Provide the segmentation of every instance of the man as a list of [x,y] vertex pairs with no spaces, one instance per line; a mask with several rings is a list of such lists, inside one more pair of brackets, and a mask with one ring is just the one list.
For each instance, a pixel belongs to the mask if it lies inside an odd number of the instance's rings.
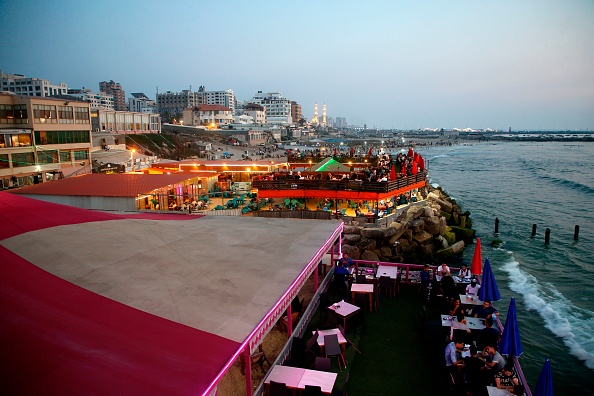
[[438,267],[438,275],[442,277],[447,276],[451,276],[450,269],[447,265],[446,263],[442,263],[440,267]]
[[496,387],[500,389],[504,389],[510,392],[514,392],[515,386],[519,385],[519,381],[517,376],[513,370],[513,363],[510,362],[505,365],[501,371],[495,374],[495,379]]
[[499,330],[493,327],[494,321],[492,317],[485,319],[485,328],[478,331],[477,346],[482,349],[489,345],[497,345],[499,341],[500,335]]
[[470,284],[467,285],[465,290],[467,295],[472,295],[476,296],[481,286],[477,284],[477,283],[476,279],[472,279]]
[[475,394],[483,394],[485,390],[485,375],[489,368],[485,365],[484,361],[479,358],[477,349],[474,345],[470,345],[470,356],[465,358],[464,359],[464,369],[467,386],[467,390],[471,391]]
[[343,253],[343,257],[339,260],[339,264],[340,264],[347,268],[353,265],[355,265],[354,264],[353,260],[349,257],[348,253]]
[[463,363],[463,360],[458,358],[458,353],[462,354],[461,353],[464,346],[464,342],[460,339],[456,339],[449,343],[445,348],[445,360],[446,368],[452,375],[456,384],[458,381],[458,365]]
[[494,346],[490,345],[485,347],[482,354],[483,361],[485,362],[486,366],[492,370],[493,374],[499,372],[505,366],[506,362],[505,360],[498,351],[496,351]]
[[471,276],[470,271],[465,264],[462,264],[459,272],[458,277],[462,279],[467,278],[468,278]]
[[474,317],[483,319],[490,318],[494,314],[499,317],[499,314],[497,310],[491,305],[491,301],[487,300],[485,300],[482,306],[478,307],[475,312]]
[[429,272],[428,273],[429,267],[429,265],[425,264],[420,274],[421,280],[421,284],[425,287],[426,287],[430,284],[431,280],[431,276]]
[[334,270],[334,282],[337,286],[344,294],[346,297],[346,293],[348,290],[348,281],[349,271],[344,264],[339,263]]

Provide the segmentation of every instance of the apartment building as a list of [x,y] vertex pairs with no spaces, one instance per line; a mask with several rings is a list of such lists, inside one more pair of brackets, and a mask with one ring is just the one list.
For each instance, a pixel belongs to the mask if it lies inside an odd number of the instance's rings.
[[47,98],[30,95],[19,95],[7,93],[0,93],[0,189],[10,188],[39,183],[77,173],[85,173],[90,170],[91,127],[89,103],[53,98]]
[[291,115],[291,99],[283,98],[281,94],[277,92],[272,92],[264,94],[262,91],[258,91],[252,100],[252,102],[260,105],[265,108],[267,121],[269,123],[275,124],[290,125],[293,123]]
[[204,96],[204,99],[199,102],[200,103],[208,104],[213,105],[220,105],[225,107],[231,110],[234,115],[236,106],[236,99],[233,90],[227,90],[225,91],[208,91],[198,92],[198,95]]
[[233,121],[233,113],[229,108],[219,105],[213,105],[204,104],[183,110],[183,124],[187,126],[209,126],[212,128],[216,128],[225,125],[231,124]]
[[100,91],[105,93],[114,97],[114,109],[120,111],[126,111],[127,109],[125,97],[125,92],[122,88],[120,84],[111,80],[108,82],[104,81],[99,83]]
[[158,113],[157,105],[156,102],[150,99],[143,93],[132,93],[132,98],[128,98],[128,110],[132,112],[145,113]]
[[293,123],[297,123],[303,118],[301,105],[294,101],[291,101],[291,116]]
[[183,113],[184,109],[194,107],[199,104],[201,104],[199,96],[190,90],[183,90],[182,92],[176,93],[169,91],[162,93],[157,93],[157,105],[158,113],[162,116],[169,114],[175,116]]
[[56,95],[67,94],[68,89],[67,84],[61,82],[57,85],[51,84],[49,80],[37,78],[29,78],[19,74],[8,74],[0,70],[0,91],[11,92],[23,96],[48,97]]
[[[94,92],[90,89],[84,87],[80,89],[68,89],[68,96],[76,100],[81,101],[88,102],[91,109],[98,108],[112,109],[113,110],[115,106],[114,101],[114,97],[104,92],[99,92],[101,93]],[[60,96],[61,99],[66,99],[66,96]]]
[[262,106],[258,104],[253,103],[249,103],[244,106],[243,110],[243,114],[247,115],[252,117],[254,124],[264,124],[267,122],[266,117],[266,109]]

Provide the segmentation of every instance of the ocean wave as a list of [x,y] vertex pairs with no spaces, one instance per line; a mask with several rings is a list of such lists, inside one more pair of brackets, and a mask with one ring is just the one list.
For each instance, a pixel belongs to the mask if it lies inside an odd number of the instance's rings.
[[520,161],[526,169],[536,176],[541,180],[549,181],[562,187],[581,192],[588,194],[594,194],[594,188],[586,184],[571,180],[554,176],[546,173],[547,169],[544,165],[540,167],[534,166],[524,159],[520,159]]
[[528,309],[536,311],[543,319],[545,327],[562,339],[572,355],[583,361],[588,368],[594,369],[594,342],[591,336],[594,332],[594,312],[577,307],[561,293],[549,282],[540,282],[532,275],[521,270],[519,264],[513,257],[512,252],[509,252],[511,259],[500,267],[509,274],[510,288],[514,291],[523,295],[525,304]]

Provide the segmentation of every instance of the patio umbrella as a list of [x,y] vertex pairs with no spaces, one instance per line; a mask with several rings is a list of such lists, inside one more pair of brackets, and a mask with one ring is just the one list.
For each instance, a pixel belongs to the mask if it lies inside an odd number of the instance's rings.
[[418,163],[420,170],[424,170],[425,167],[424,160],[419,154]]
[[502,354],[506,354],[510,357],[514,356],[518,357],[523,353],[522,348],[519,330],[517,322],[516,312],[515,299],[511,298],[504,328],[499,344],[499,350]]
[[418,167],[416,162],[413,162],[411,172],[413,175],[418,173]]
[[483,261],[482,259],[482,255],[481,242],[480,238],[477,238],[477,240],[471,264],[471,274],[476,275],[480,275]]
[[492,301],[498,301],[501,299],[497,284],[493,273],[490,264],[488,257],[485,261],[484,270],[481,282],[481,286],[478,293],[479,300],[483,301],[487,300]]
[[414,155],[412,147],[409,147],[408,153],[407,156],[409,157],[413,157],[413,153]]
[[334,148],[334,156],[337,156],[338,154],[337,150],[338,149]]
[[350,152],[350,156],[353,157],[355,153],[355,151],[354,147],[351,147]]
[[368,156],[372,156],[372,149],[374,148],[370,147],[368,154]]
[[390,172],[390,179],[391,181],[396,180],[396,172],[395,165],[393,165]]
[[550,360],[546,358],[538,378],[533,396],[553,396],[552,373],[550,365]]

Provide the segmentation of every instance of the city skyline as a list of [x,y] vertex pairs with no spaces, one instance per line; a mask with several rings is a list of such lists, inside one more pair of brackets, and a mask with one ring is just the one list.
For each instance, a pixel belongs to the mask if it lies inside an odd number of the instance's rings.
[[288,9],[268,1],[244,2],[230,1],[223,4],[178,1],[174,5],[153,1],[82,3],[73,1],[23,2],[0,0],[0,30],[2,34],[0,70],[10,73],[68,83],[69,88],[88,88],[98,91],[99,82],[112,80],[121,84],[127,95],[141,91],[154,100],[156,92],[177,91],[205,86],[207,91],[233,90],[238,100],[250,100],[257,91],[278,92],[301,105],[305,119],[312,119],[314,103],[326,103],[329,117],[345,117],[349,124],[389,129],[456,128],[535,130],[594,129],[594,24],[594,3],[586,1],[527,1],[520,4],[509,1],[495,3],[460,1],[455,3],[431,1],[417,3],[377,1],[364,6],[357,2],[295,3]]

